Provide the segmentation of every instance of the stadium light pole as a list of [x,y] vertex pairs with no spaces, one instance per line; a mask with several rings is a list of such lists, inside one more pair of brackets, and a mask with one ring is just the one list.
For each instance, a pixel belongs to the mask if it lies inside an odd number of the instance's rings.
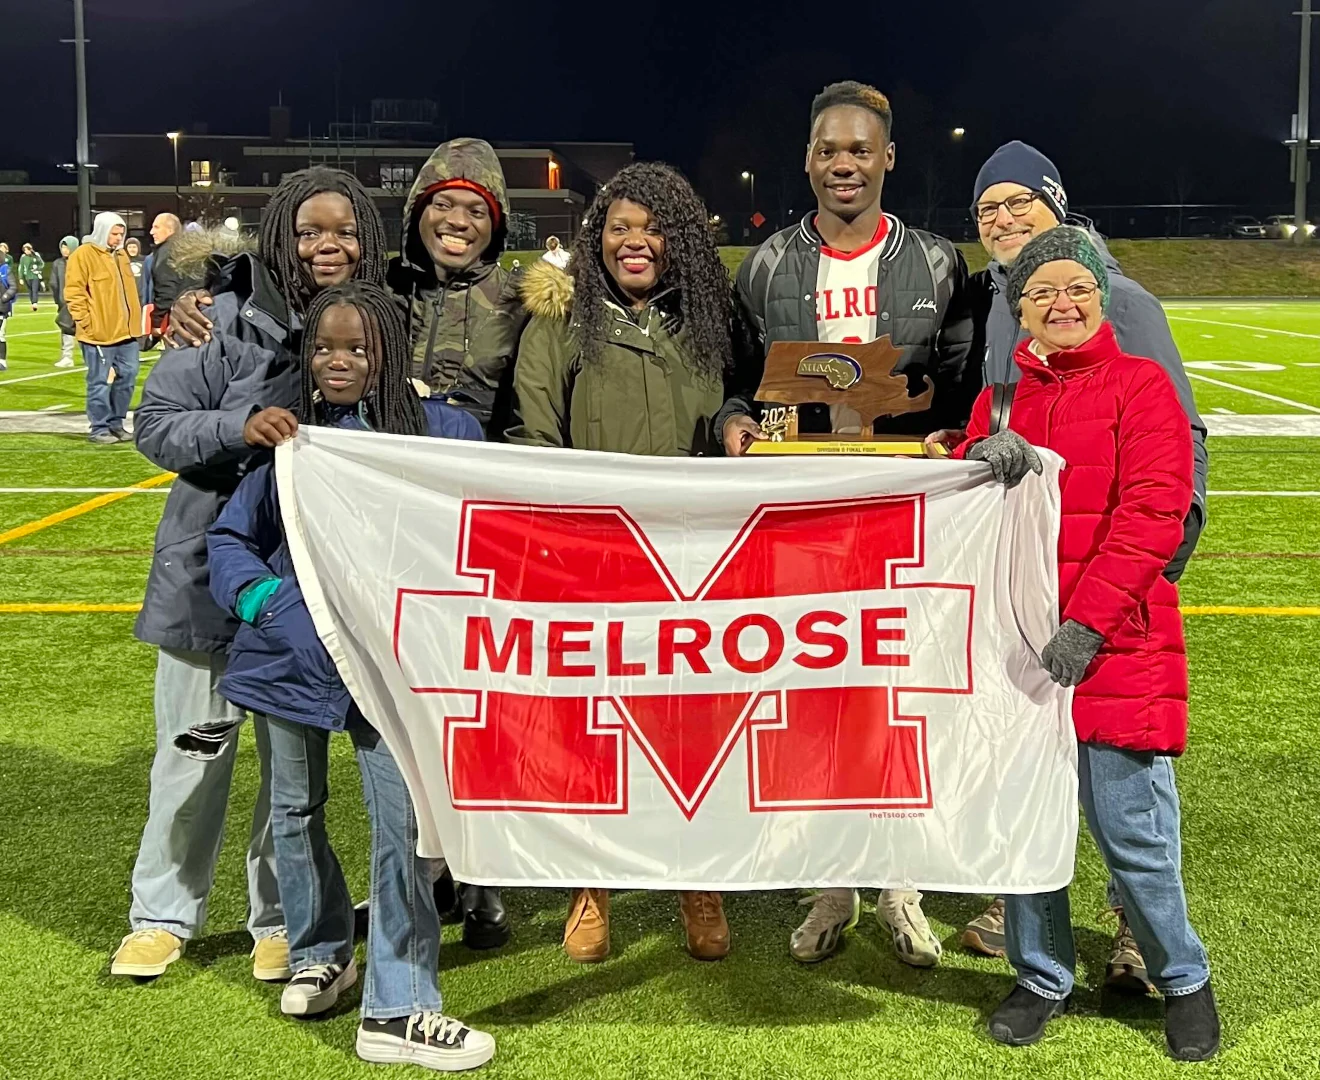
[[180,209],[179,158],[178,160],[179,140],[183,131],[176,131],[166,132],[167,137],[171,140],[173,148],[174,180],[175,197],[174,202],[174,215],[179,217]]
[[755,187],[755,174],[751,171],[744,170],[741,174],[742,179],[749,182],[750,188],[750,205],[747,236],[750,241],[753,228],[751,218],[756,214]]
[[92,206],[90,153],[86,85],[84,0],[73,0],[75,61],[77,123],[76,156],[75,161],[78,198],[78,227],[80,236],[87,236],[91,230],[91,210]]
[[1307,199],[1309,176],[1309,160],[1310,140],[1309,117],[1312,0],[1302,0],[1302,11],[1294,13],[1301,16],[1302,29],[1301,34],[1300,69],[1295,161],[1295,208],[1293,240],[1297,243],[1306,243],[1309,238],[1307,226]]

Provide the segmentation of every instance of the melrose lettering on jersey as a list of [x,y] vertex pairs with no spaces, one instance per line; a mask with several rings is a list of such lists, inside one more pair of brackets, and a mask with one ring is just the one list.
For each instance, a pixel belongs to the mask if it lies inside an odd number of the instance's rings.
[[620,507],[553,507],[475,503],[464,505],[458,572],[474,584],[466,591],[399,590],[395,626],[395,656],[415,693],[427,696],[442,724],[451,801],[459,810],[627,813],[629,752],[640,752],[686,817],[693,819],[723,766],[742,747],[751,811],[851,808],[925,808],[932,805],[925,746],[925,718],[900,711],[901,693],[970,694],[971,585],[917,581],[924,553],[924,506],[921,496],[762,506],[693,591],[685,593],[640,526]]
[[843,318],[875,317],[878,311],[877,300],[877,286],[869,286],[861,289],[852,287],[834,288],[817,291],[815,295],[817,322],[837,320]]

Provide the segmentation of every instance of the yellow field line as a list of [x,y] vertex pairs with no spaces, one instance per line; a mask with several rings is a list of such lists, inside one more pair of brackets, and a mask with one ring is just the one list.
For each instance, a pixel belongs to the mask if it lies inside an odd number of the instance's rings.
[[85,603],[14,603],[12,604],[0,604],[0,614],[53,614],[76,613],[135,613],[141,610],[141,603],[109,603],[105,604]]
[[1275,617],[1320,617],[1320,607],[1256,607],[1234,606],[1187,606],[1180,609],[1185,616],[1252,616]]
[[[92,604],[84,603],[13,603],[0,605],[0,614],[122,613],[136,613],[142,608],[140,603],[127,603]],[[1184,616],[1298,617],[1320,617],[1320,607],[1257,607],[1235,606],[1187,606],[1180,609]]]
[[103,494],[86,501],[36,520],[0,533],[0,545],[22,538],[129,497],[133,490],[144,490],[153,488],[173,480],[176,474],[165,472],[131,486],[130,490],[108,494]]

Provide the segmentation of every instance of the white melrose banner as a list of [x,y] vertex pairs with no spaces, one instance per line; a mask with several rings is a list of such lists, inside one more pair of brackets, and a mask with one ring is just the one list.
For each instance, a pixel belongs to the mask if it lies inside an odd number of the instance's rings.
[[1008,493],[979,464],[861,457],[654,459],[304,428],[277,456],[282,512],[298,575],[318,629],[356,701],[389,743],[408,781],[421,823],[421,854],[447,857],[458,879],[479,884],[743,889],[856,884],[999,893],[1056,889],[1071,880],[1077,827],[1076,762],[1069,693],[1050,683],[1036,657],[1057,625],[1058,459]]

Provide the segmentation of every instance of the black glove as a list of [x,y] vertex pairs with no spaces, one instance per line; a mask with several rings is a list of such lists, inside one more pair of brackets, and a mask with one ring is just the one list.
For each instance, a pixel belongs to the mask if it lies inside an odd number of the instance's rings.
[[1064,623],[1047,644],[1041,655],[1042,664],[1047,670],[1052,680],[1065,687],[1077,686],[1083,678],[1089,665],[1103,643],[1103,636],[1073,619]]
[[995,479],[1009,488],[1015,487],[1029,471],[1040,475],[1042,471],[1042,463],[1034,447],[1017,433],[1006,429],[977,443],[966,455],[968,460],[982,461],[990,465]]

